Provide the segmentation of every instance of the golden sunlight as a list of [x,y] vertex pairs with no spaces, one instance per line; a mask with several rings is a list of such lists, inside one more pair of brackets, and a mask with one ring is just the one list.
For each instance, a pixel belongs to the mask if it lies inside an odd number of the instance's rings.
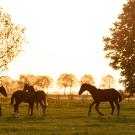
[[38,0],[32,1],[22,0],[14,2],[6,0],[1,0],[1,5],[4,9],[10,13],[14,21],[21,24],[26,27],[27,31],[26,32],[27,42],[23,49],[22,53],[12,62],[11,62],[7,71],[3,73],[10,76],[14,78],[18,78],[20,74],[46,75],[50,76],[56,81],[62,73],[71,73],[75,75],[79,80],[84,74],[89,74],[93,76],[95,80],[95,84],[99,87],[101,81],[103,76],[110,74],[114,77],[117,83],[117,88],[122,87],[118,84],[118,80],[120,77],[119,72],[114,71],[109,65],[109,61],[105,57],[103,49],[104,45],[102,41],[102,37],[108,33],[112,23],[116,21],[118,15],[122,10],[122,6],[127,0],[101,0],[103,1],[95,0],[85,0],[87,1],[79,0],[70,0],[66,1],[60,0],[57,1],[53,0],[48,1]]

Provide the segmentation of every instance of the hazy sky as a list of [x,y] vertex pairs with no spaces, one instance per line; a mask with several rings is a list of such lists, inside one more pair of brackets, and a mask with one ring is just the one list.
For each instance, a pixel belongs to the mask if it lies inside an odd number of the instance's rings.
[[85,74],[90,74],[94,77],[97,82],[100,81],[103,76],[107,74],[111,74],[118,77],[118,73],[112,70],[109,66],[109,60],[106,59],[103,49],[104,45],[102,41],[102,37],[106,35],[113,22],[115,22],[119,14],[122,10],[122,6],[127,0],[0,0],[0,6],[4,8],[7,12],[11,14],[14,22],[21,25],[26,27],[27,31],[26,36],[28,43],[24,45],[22,53],[9,65],[9,69],[7,73],[13,77],[17,76],[20,74],[38,74],[49,75],[56,79],[61,73],[71,73],[75,74],[78,78]]

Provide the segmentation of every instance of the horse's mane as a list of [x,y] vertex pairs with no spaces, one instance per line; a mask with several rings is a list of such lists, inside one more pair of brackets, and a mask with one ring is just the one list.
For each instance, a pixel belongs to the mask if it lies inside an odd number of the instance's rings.
[[98,90],[96,87],[90,84],[87,84],[88,86],[95,90]]

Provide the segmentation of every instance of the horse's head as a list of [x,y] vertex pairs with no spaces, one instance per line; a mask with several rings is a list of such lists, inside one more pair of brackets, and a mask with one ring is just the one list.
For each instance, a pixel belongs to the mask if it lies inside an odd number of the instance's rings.
[[2,85],[0,88],[0,92],[3,96],[7,97],[7,93],[4,87]]
[[29,89],[29,85],[26,83],[24,86],[24,91],[28,90]]
[[96,90],[96,87],[92,85],[87,83],[83,83],[81,86],[80,90],[79,91],[79,95],[81,95],[84,91],[89,90],[87,91]]
[[80,88],[79,93],[80,96],[84,91],[89,90],[87,89],[89,84],[85,83],[83,83]]
[[30,92],[34,92],[35,90],[34,91],[34,86],[27,84],[25,84],[24,87],[24,91],[28,91],[27,90]]

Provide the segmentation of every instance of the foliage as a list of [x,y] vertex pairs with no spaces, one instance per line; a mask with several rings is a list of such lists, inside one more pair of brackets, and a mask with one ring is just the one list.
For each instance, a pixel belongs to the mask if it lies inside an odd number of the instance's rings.
[[103,77],[102,78],[100,87],[105,88],[114,88],[115,80],[112,75],[107,75]]
[[53,82],[53,79],[49,76],[37,76],[37,80],[36,85],[37,89],[42,89],[46,88],[47,89],[52,86]]
[[81,77],[80,82],[81,84],[86,83],[93,85],[95,84],[95,83],[94,79],[92,75],[85,74],[85,75]]
[[24,36],[25,28],[20,26],[21,25],[17,25],[12,22],[11,17],[8,13],[6,13],[1,7],[0,10],[0,72],[5,71],[3,70],[7,69],[8,64],[17,56],[18,56],[18,55],[22,49],[22,45],[24,42],[25,37]]
[[104,43],[105,41],[105,45],[104,49],[106,52],[106,57],[110,59],[111,59],[110,65],[115,69],[118,70],[120,70],[122,78],[121,77],[121,82],[125,85],[126,89],[132,90],[133,87],[135,87],[135,47],[135,1],[133,0],[128,0],[127,4],[124,4],[123,8],[123,12],[118,16],[118,20],[114,23],[112,28],[110,28],[110,33],[112,33],[108,36],[103,38]]
[[[71,93],[71,88],[76,86],[77,84],[77,78],[74,76],[76,75],[64,73],[61,75],[60,76],[57,80],[57,83],[58,87],[62,88],[63,86],[66,90],[67,87],[70,87],[70,95]],[[65,92],[64,90],[64,94],[65,96]]]
[[51,88],[52,82],[53,84],[53,79],[49,76],[38,76],[30,74],[26,75],[20,75],[20,81],[24,83],[22,84],[26,83],[30,85],[34,85],[35,89],[37,90],[46,88],[47,90],[50,86]]

